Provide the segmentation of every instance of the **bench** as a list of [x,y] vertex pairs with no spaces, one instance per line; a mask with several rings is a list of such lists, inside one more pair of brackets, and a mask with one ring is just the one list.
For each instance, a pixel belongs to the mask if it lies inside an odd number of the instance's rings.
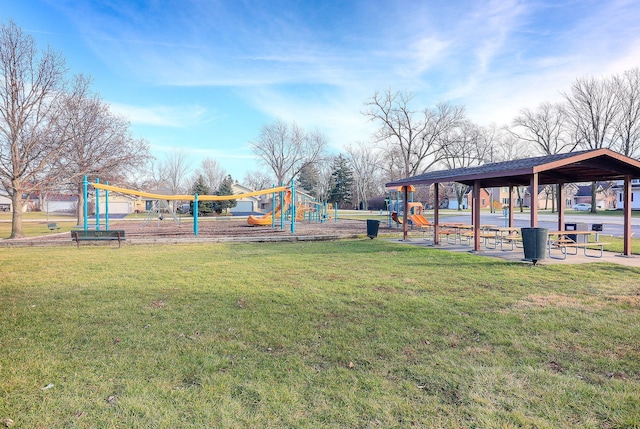
[[56,224],[58,223],[48,223],[47,226],[50,232],[51,231],[59,231],[60,229],[60,227]]
[[80,241],[113,241],[117,240],[120,248],[121,242],[125,240],[125,230],[72,230],[71,233],[72,240],[76,242],[79,249]]

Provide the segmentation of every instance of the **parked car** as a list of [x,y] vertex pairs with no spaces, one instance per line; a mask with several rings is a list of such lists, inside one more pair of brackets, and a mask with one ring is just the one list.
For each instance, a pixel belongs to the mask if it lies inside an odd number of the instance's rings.
[[590,211],[591,209],[591,204],[585,203],[579,203],[572,206],[573,210],[580,211]]

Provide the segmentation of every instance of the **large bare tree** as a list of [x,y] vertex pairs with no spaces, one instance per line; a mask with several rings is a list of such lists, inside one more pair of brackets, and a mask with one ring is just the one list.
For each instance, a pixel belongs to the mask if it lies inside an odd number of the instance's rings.
[[104,181],[126,182],[130,172],[142,167],[150,157],[148,145],[145,140],[132,138],[129,131],[130,125],[128,121],[110,112],[110,106],[97,95],[90,92],[91,79],[83,75],[75,76],[72,91],[63,98],[60,115],[60,121],[64,126],[64,140],[69,143],[65,150],[63,160],[67,167],[68,180],[72,183],[79,196],[78,207],[78,223],[83,217],[83,208],[82,177],[99,178]]
[[[450,130],[444,138],[447,142],[443,146],[443,155],[442,162],[449,169],[466,168],[483,164],[486,158],[494,139],[494,133],[492,128],[483,128],[474,123],[469,120],[462,120],[458,126]],[[469,187],[460,183],[453,183],[453,189],[457,198],[458,206],[458,210],[461,210],[462,202],[465,194]]]
[[[615,129],[615,121],[618,110],[618,102],[611,79],[598,79],[591,77],[577,78],[573,84],[569,93],[563,93],[567,103],[567,115],[576,137],[584,149],[597,149],[607,147],[611,148]],[[595,181],[592,185],[591,200],[591,212],[596,213],[596,185]]]
[[614,144],[614,150],[629,157],[638,158],[640,155],[640,68],[637,67],[626,71],[621,75],[614,76],[613,81],[614,93],[617,100],[618,110],[618,114],[614,122],[615,135]]
[[0,192],[4,192],[11,198],[13,208],[11,238],[19,238],[24,236],[22,229],[22,213],[25,196],[53,185],[64,171],[53,171],[50,167],[59,158],[66,143],[60,136],[61,131],[58,117],[61,96],[64,92],[65,61],[59,54],[49,49],[39,52],[33,38],[22,31],[12,20],[0,26],[0,182],[2,186]]
[[558,103],[554,104],[546,102],[540,105],[535,111],[527,108],[521,110],[519,115],[513,121],[514,128],[511,131],[516,137],[522,140],[533,144],[536,149],[543,155],[549,155],[561,153],[572,152],[579,144],[570,131],[566,110],[564,106]]
[[597,149],[605,147],[610,147],[614,131],[614,123],[618,110],[618,102],[611,79],[598,79],[591,77],[577,78],[573,84],[569,93],[563,93],[567,104],[566,110],[569,123],[574,128],[576,137],[579,141],[580,145],[586,149]]
[[385,145],[388,153],[401,159],[402,174],[407,177],[426,172],[433,166],[440,162],[443,156],[443,148],[446,143],[445,137],[449,131],[456,127],[465,116],[464,108],[446,103],[440,103],[434,108],[425,108],[418,111],[412,105],[414,95],[410,93],[387,91],[381,94],[376,92],[373,97],[365,102],[367,109],[361,113],[380,126],[374,137],[376,141]]
[[[549,155],[574,151],[580,143],[575,128],[570,127],[565,106],[559,103],[553,103],[544,102],[534,111],[527,108],[521,110],[520,115],[513,120],[514,127],[511,131],[513,135],[522,140],[533,144],[537,151],[544,155]],[[552,212],[555,212],[557,185],[547,185],[545,189],[546,205],[551,198],[552,206]]]
[[321,156],[327,144],[327,137],[319,131],[307,132],[294,122],[289,124],[281,120],[277,120],[263,126],[258,138],[250,143],[251,148],[265,166],[271,168],[277,181],[277,185],[289,183],[297,175],[304,166],[316,162]]

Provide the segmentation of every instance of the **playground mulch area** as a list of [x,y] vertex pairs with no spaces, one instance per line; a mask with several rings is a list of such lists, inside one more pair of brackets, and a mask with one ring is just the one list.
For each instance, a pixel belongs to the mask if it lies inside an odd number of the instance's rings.
[[[179,224],[170,219],[148,221],[136,220],[110,220],[109,229],[114,230],[125,230],[126,244],[198,242],[250,241],[274,241],[321,240],[358,237],[366,234],[366,222],[362,220],[350,220],[346,219],[332,220],[323,223],[305,221],[296,223],[292,234],[290,222],[285,222],[283,230],[277,223],[275,228],[268,226],[251,226],[247,224],[246,219],[222,218],[203,218],[198,225],[198,237],[194,233],[194,227],[192,219],[181,220]],[[76,245],[72,242],[70,232],[61,232],[23,239],[13,240],[0,240],[0,245],[13,246]],[[391,231],[386,224],[380,223],[380,233]],[[109,242],[91,242],[97,244],[109,245]],[[91,244],[85,241],[80,245]],[[105,228],[104,223],[100,229]]]
[[[323,223],[315,222],[296,222],[293,234],[290,222],[286,222],[281,230],[279,222],[274,229],[270,226],[249,226],[245,219],[221,218],[223,219],[206,219],[199,222],[197,239],[202,240],[213,239],[221,241],[225,239],[234,239],[240,241],[244,239],[250,240],[273,239],[289,237],[318,236],[351,236],[359,234],[366,234],[366,223],[358,220],[347,220],[331,221]],[[138,240],[151,239],[155,240],[166,239],[195,239],[194,226],[191,220],[177,224],[171,220],[149,222],[145,224],[126,222],[114,222],[110,224],[110,229],[125,229],[127,239]]]

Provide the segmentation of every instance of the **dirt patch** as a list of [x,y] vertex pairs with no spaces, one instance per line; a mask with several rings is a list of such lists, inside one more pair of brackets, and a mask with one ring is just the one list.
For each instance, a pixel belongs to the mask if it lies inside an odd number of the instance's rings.
[[532,294],[525,297],[516,303],[515,308],[540,308],[555,307],[576,309],[585,310],[593,310],[596,308],[602,307],[604,304],[595,297],[588,297],[588,296],[577,298],[566,295],[559,294],[539,295]]

